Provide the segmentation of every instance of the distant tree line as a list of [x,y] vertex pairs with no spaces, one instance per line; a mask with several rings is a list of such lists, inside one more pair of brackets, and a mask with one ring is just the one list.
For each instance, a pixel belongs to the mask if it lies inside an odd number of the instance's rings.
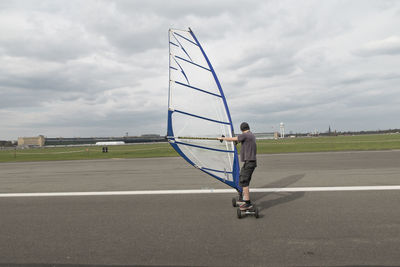
[[400,133],[400,129],[396,129],[376,130],[356,131],[338,131],[334,130],[332,132],[330,128],[327,132],[319,133],[296,133],[295,135],[300,137],[301,136],[328,136],[347,135],[359,135],[378,134],[389,134]]
[[0,139],[0,147],[10,147],[14,146],[13,142],[9,141],[1,141]]
[[355,135],[372,134],[385,134],[396,133],[400,133],[400,129],[388,129],[386,130],[376,130],[360,131],[356,131],[338,132],[339,133],[345,135]]

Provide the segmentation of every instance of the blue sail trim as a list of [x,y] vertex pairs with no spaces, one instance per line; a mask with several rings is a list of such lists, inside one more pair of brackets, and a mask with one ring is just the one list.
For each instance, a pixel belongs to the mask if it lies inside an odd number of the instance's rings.
[[223,97],[217,94],[213,93],[210,92],[196,87],[186,84],[176,81],[175,82],[175,83],[183,86],[188,87],[192,89],[200,91],[217,97]]
[[188,57],[192,62],[192,59],[188,53],[186,51],[183,46],[176,37],[174,32],[173,35],[174,38],[178,43],[180,47]]
[[[210,61],[209,60],[205,52],[197,38],[191,29],[189,27],[189,31],[192,37],[198,45],[213,75],[215,81],[221,94],[227,115],[230,123],[232,134],[233,137],[234,135],[234,130],[232,121],[230,113],[225,96],[222,89],[221,85],[215,72]],[[237,152],[236,145],[234,148],[235,150],[233,167],[234,185],[233,187],[239,191],[240,192],[242,192],[242,188],[239,184],[239,175],[240,171],[239,160]]]
[[228,171],[224,171],[208,168],[203,167],[200,169],[202,169],[206,170],[220,173],[224,173],[233,174],[233,172]]
[[237,151],[236,146],[234,146],[235,151],[234,155],[233,170],[233,177],[235,185],[234,188],[235,188],[240,192],[242,192],[242,188],[239,184],[240,171],[239,160],[238,154]]
[[201,68],[211,72],[211,70],[205,67],[200,65],[188,60],[178,56],[174,56],[174,57],[189,63]]
[[170,41],[169,43],[177,47],[178,47],[180,46]]
[[[169,142],[171,146],[176,150],[179,155],[192,165],[195,166],[196,166],[181,150],[178,145],[174,142]],[[167,132],[167,136],[174,136],[172,125],[172,117],[173,111],[169,110],[168,111],[168,119]]]
[[234,150],[225,150],[213,148],[197,145],[186,143],[178,141],[175,141],[176,144],[178,144],[194,147],[198,148],[203,149],[219,152],[230,153],[234,153]]
[[178,70],[177,68],[170,66],[171,69]]
[[217,123],[229,125],[230,124],[229,122],[225,122],[212,119],[206,117],[200,116],[193,114],[178,110],[175,109],[174,111],[182,114],[194,117],[201,119],[207,120],[210,121]]
[[174,32],[174,34],[180,37],[193,44],[197,46],[198,46],[196,43],[189,39],[178,33]]
[[[225,180],[219,177],[214,174],[202,169],[198,169],[218,180],[236,189],[241,192],[242,190],[240,186],[239,188],[237,182],[233,181]],[[196,164],[187,157],[182,151],[176,143],[174,143],[170,142],[170,144],[181,157],[185,159],[188,163],[197,168]],[[169,110],[168,113],[168,123],[167,127],[168,127],[167,131],[167,135],[170,136],[174,136],[173,130],[172,127],[172,117],[173,111]]]

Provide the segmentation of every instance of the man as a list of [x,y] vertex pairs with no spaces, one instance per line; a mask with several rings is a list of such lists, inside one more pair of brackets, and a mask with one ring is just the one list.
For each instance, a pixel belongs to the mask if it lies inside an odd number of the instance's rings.
[[249,185],[254,171],[257,166],[256,157],[257,148],[256,145],[256,139],[254,135],[250,130],[249,124],[247,122],[243,122],[240,126],[241,132],[243,133],[235,137],[222,137],[218,140],[232,141],[236,141],[241,143],[240,159],[244,163],[240,171],[239,185],[243,188],[243,199],[244,203],[240,207],[241,210],[251,209],[253,206],[250,199],[249,189]]

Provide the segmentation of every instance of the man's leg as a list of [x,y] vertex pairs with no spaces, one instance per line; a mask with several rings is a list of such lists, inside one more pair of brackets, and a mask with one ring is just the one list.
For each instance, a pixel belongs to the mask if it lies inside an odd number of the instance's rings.
[[243,187],[243,199],[244,201],[248,201],[250,200],[249,187],[250,186],[245,186],[247,187]]
[[250,200],[249,191],[249,184],[251,177],[251,171],[248,167],[248,163],[244,163],[242,169],[241,167],[239,182],[240,186],[242,187],[243,201],[248,201]]
[[241,187],[243,188],[243,200],[244,202],[240,207],[241,210],[245,210],[249,209],[253,206],[250,200],[249,187],[250,186],[245,186]]
[[249,186],[251,179],[253,173],[256,166],[256,162],[247,162],[243,167],[241,171],[240,180],[240,185],[242,186],[243,192],[243,199],[245,203],[240,207],[240,208],[244,210],[253,206],[250,199]]

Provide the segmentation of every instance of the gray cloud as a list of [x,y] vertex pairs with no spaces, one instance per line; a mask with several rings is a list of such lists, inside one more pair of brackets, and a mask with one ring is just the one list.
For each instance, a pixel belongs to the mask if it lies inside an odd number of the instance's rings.
[[355,55],[366,57],[384,55],[396,55],[400,54],[400,35],[398,36],[391,36],[382,40],[380,40],[369,42],[359,49],[354,52]]

